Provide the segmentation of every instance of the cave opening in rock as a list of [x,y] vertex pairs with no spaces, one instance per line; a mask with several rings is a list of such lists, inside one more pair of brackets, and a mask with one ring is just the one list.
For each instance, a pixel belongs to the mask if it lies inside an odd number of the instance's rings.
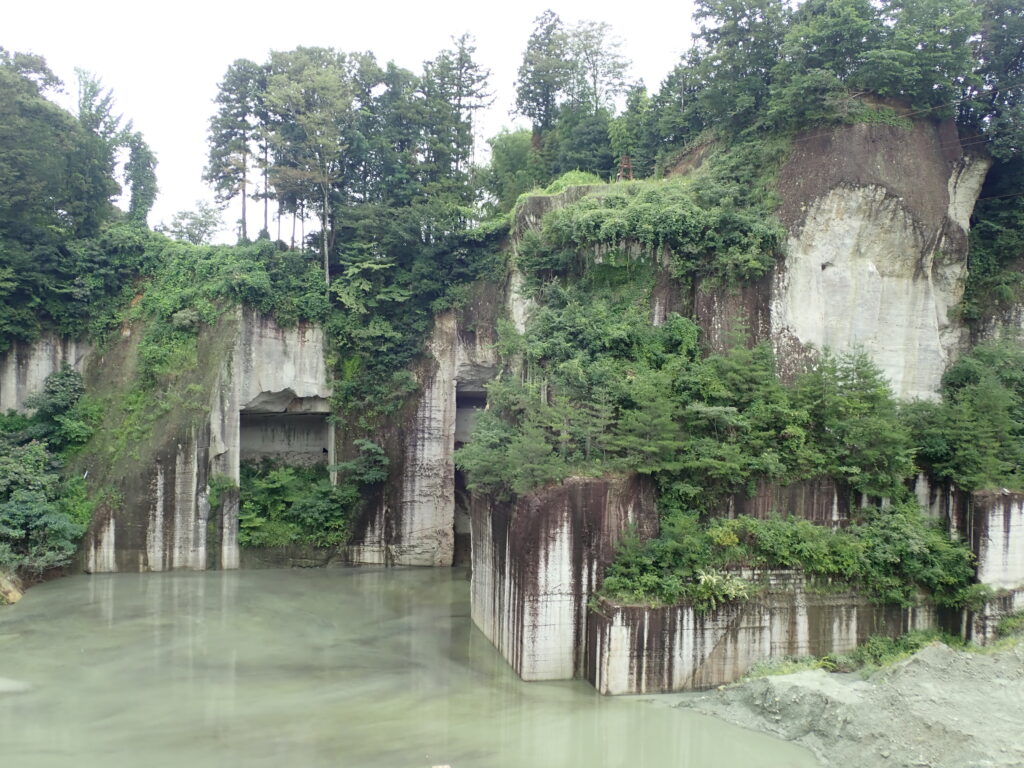
[[[469,566],[471,557],[470,520],[470,493],[466,484],[466,474],[457,468],[454,471],[454,543],[453,566]],[[456,390],[456,416],[454,440],[454,447],[457,449],[469,441],[477,414],[486,406],[486,391],[481,388],[472,388],[459,385]]]
[[304,466],[329,465],[334,459],[333,432],[327,419],[330,412],[330,403],[323,397],[298,397],[289,388],[278,392],[264,392],[242,407],[239,416],[239,458],[242,463],[260,463],[267,462],[292,466]]
[[269,462],[294,466],[329,465],[331,449],[330,431],[326,413],[291,412],[269,413],[242,411],[240,415],[240,459],[242,463],[258,463]]

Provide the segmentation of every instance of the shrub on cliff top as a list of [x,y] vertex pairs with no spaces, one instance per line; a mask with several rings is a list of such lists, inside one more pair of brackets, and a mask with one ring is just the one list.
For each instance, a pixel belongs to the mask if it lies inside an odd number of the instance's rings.
[[[709,158],[701,168],[686,177],[615,185],[599,195],[588,195],[577,202],[556,209],[545,216],[542,240],[529,244],[534,256],[519,263],[529,278],[536,270],[537,252],[543,250],[555,255],[569,250],[590,255],[597,247],[612,248],[639,245],[648,259],[665,249],[671,258],[674,273],[680,278],[711,277],[730,282],[756,279],[765,274],[780,254],[785,233],[774,214],[775,198],[772,181],[788,146],[784,139],[747,141]],[[540,261],[548,270],[553,267],[550,256]],[[592,254],[583,263],[593,260]]]
[[847,529],[833,530],[795,519],[714,519],[702,524],[697,514],[684,511],[663,512],[661,537],[641,544],[635,537],[626,537],[607,573],[601,593],[612,599],[625,602],[668,605],[684,602],[703,612],[721,603],[746,598],[754,593],[752,584],[742,590],[733,582],[738,576],[707,579],[709,573],[728,574],[738,568],[790,568],[845,583],[863,592],[873,603],[914,605],[921,590],[939,605],[961,606],[972,599],[973,555],[962,542],[950,540],[945,530],[924,517],[914,502],[889,507],[863,509],[861,519]]

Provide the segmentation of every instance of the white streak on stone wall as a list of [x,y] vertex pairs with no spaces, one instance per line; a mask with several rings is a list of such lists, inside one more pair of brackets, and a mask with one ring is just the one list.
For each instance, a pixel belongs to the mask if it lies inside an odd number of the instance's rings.
[[415,410],[404,436],[404,452],[398,499],[390,503],[386,497],[368,522],[359,542],[349,547],[349,556],[354,562],[431,566],[451,565],[454,556],[455,498],[453,453],[456,439],[457,412],[457,392],[460,388],[482,394],[497,368],[498,362],[491,340],[482,333],[474,333],[468,344],[460,332],[455,314],[448,312],[437,315],[427,346],[433,364],[426,368]]
[[164,469],[162,465],[158,464],[155,469],[153,501],[153,505],[149,511],[147,533],[147,565],[149,571],[164,571],[167,566],[168,553],[164,545],[164,496],[165,492]]
[[706,688],[731,682],[742,676],[759,660],[795,655],[847,653],[872,633],[896,633],[937,626],[938,618],[934,608],[875,607],[856,595],[821,594],[807,589],[800,573],[780,571],[767,574],[769,588],[762,596],[741,604],[729,604],[699,615],[689,605],[663,608],[623,607],[602,601],[599,612],[591,615],[592,625],[590,635],[596,655],[592,682],[602,694],[634,694]]
[[986,176],[991,164],[989,160],[970,155],[964,155],[955,166],[949,178],[947,186],[949,201],[947,214],[949,219],[957,223],[964,232],[969,232],[971,216]]
[[472,539],[471,609],[473,621],[500,651],[521,678],[528,681],[568,679],[582,672],[586,652],[588,603],[622,533],[631,524],[647,536],[656,530],[656,512],[646,484],[634,477],[603,478],[569,478],[560,486],[553,486],[505,504],[474,503],[471,513]]
[[26,398],[41,391],[47,376],[59,370],[66,363],[81,372],[86,364],[91,348],[88,344],[55,336],[51,334],[45,334],[32,344],[16,343],[0,358],[0,413],[5,413],[9,410],[23,411]]
[[972,641],[978,644],[987,644],[999,638],[998,627],[1001,620],[1008,616],[1024,612],[1024,586],[997,596],[989,601],[978,611],[971,613],[966,628]]
[[[172,547],[169,553],[169,567],[202,570],[206,567],[206,534],[207,515],[203,514],[198,491],[198,443],[194,431],[190,431],[186,444],[179,445],[175,460],[175,483],[174,487]],[[203,492],[204,500],[206,491],[204,487]]]
[[104,573],[116,571],[116,519],[112,515],[102,526],[95,537],[89,544],[87,551],[86,566],[86,571],[92,573]]
[[575,533],[566,515],[552,531],[549,539],[539,553],[540,563],[537,573],[537,591],[524,598],[529,619],[522,626],[520,676],[526,681],[571,679],[575,671],[575,642],[579,620],[576,595],[574,591],[574,571],[572,557],[572,538]]
[[221,570],[231,570],[239,568],[240,560],[240,552],[238,538],[238,524],[239,500],[237,496],[233,496],[223,504],[220,513],[221,539],[220,564]]
[[411,426],[411,432],[405,436],[405,455],[399,516],[401,521],[400,538],[394,546],[393,558],[394,564],[439,566],[451,565],[454,551],[454,467],[453,456],[455,437],[456,395],[455,371],[457,348],[457,329],[454,314],[444,313],[436,318],[428,349],[437,366],[426,383]]
[[531,311],[535,306],[535,302],[524,295],[524,279],[522,274],[517,268],[513,268],[510,273],[507,303],[509,315],[517,332],[521,334],[525,333],[527,320]]
[[980,582],[997,588],[1008,589],[1024,586],[1024,496],[1016,493],[976,495],[973,513],[975,517],[974,530],[978,532],[978,539],[974,546],[978,561],[977,576]]

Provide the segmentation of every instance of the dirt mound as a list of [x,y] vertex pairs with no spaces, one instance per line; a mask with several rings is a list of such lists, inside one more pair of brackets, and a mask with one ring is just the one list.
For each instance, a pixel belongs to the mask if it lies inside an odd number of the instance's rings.
[[848,768],[887,766],[915,768],[999,768],[1024,765],[1024,641],[1011,649],[985,655],[954,650],[938,644],[925,648],[906,661],[878,672],[866,680],[855,674],[832,674],[819,670],[762,678],[682,699],[678,706],[688,707],[797,742],[813,750],[824,765]]

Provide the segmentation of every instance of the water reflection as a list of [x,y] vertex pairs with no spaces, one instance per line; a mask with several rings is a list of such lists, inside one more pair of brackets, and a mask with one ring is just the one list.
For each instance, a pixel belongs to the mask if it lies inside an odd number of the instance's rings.
[[37,766],[266,766],[272,765],[389,767],[448,765],[458,768],[708,766],[812,766],[816,763],[802,750],[707,718],[638,701],[599,697],[586,683],[523,684],[470,622],[465,575],[461,571],[348,569],[344,570],[187,573],[75,577],[34,588],[18,606],[0,611],[0,676],[30,683],[28,692],[0,694],[0,765]]

